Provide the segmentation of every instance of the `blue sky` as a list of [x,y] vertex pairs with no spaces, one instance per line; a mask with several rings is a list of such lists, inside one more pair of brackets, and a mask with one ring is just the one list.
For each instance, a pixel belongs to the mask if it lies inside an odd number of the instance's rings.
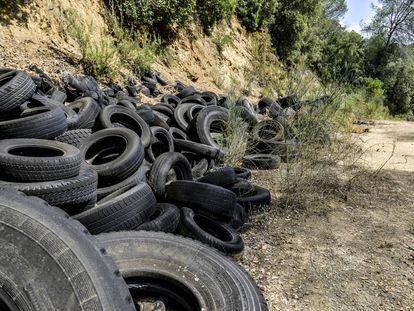
[[371,5],[372,2],[377,3],[377,0],[347,0],[348,11],[341,22],[343,26],[346,26],[350,30],[354,30],[358,32],[361,32],[360,22],[362,21],[365,23],[369,22],[372,18],[374,14]]

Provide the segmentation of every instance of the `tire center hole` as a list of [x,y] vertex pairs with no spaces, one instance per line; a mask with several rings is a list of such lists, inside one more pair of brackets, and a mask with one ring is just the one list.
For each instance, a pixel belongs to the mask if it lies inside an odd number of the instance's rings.
[[53,148],[49,148],[45,146],[29,146],[27,147],[16,147],[9,150],[8,153],[13,155],[27,157],[56,157],[63,156],[64,154],[65,153],[61,150]]

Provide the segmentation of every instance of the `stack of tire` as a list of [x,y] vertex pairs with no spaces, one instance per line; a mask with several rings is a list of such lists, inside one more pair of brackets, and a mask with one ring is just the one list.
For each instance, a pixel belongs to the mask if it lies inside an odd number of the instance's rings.
[[[140,103],[135,89],[130,85],[125,92],[114,87],[111,92],[98,90],[92,79],[71,79],[65,93],[52,87],[47,90],[43,84],[22,71],[0,69],[0,168],[2,172],[0,187],[8,190],[1,192],[0,221],[10,232],[1,233],[0,242],[33,247],[40,266],[50,264],[55,273],[68,270],[61,282],[69,281],[85,273],[92,273],[90,286],[83,291],[72,286],[72,291],[81,307],[94,310],[101,304],[105,310],[127,310],[131,307],[114,308],[114,304],[130,304],[130,297],[118,293],[123,284],[105,294],[106,281],[96,288],[98,270],[103,268],[111,283],[110,264],[105,264],[106,250],[86,234],[108,234],[99,239],[111,249],[111,256],[122,265],[125,260],[131,260],[137,270],[137,279],[128,274],[122,276],[131,284],[130,292],[142,290],[142,282],[154,291],[167,292],[155,281],[151,268],[155,263],[173,260],[182,267],[187,267],[191,257],[201,249],[203,254],[199,267],[194,267],[207,284],[186,284],[190,288],[198,288],[200,292],[188,296],[188,290],[182,292],[204,309],[220,310],[231,302],[231,310],[266,310],[265,304],[256,287],[240,268],[200,244],[176,237],[152,233],[159,231],[179,234],[196,239],[226,254],[234,254],[243,251],[244,244],[238,232],[248,220],[248,212],[271,203],[269,191],[249,183],[250,171],[246,169],[214,167],[226,150],[216,140],[214,134],[222,134],[229,113],[222,98],[210,92],[198,93],[191,87],[182,88],[176,95],[166,95],[161,103],[151,107]],[[8,305],[7,296],[22,306],[29,303],[51,309],[68,303],[62,295],[54,294],[39,303],[30,299],[43,295],[41,289],[25,300],[15,300],[23,294],[17,290],[4,296],[1,289],[11,282],[22,283],[14,271],[7,271],[17,279],[5,279],[0,268],[0,303]],[[19,256],[11,247],[0,260],[6,266],[23,267],[32,249]],[[232,273],[208,280],[210,273],[221,266]],[[169,291],[166,295],[182,308],[187,304]],[[54,282],[46,274],[40,277],[45,290]],[[170,275],[172,267],[160,265],[163,277]],[[19,257],[15,265],[6,264],[7,257]],[[137,252],[131,251],[130,246],[143,244]],[[84,270],[70,264],[78,259]],[[50,255],[43,264],[41,258],[45,256],[41,248]],[[29,268],[24,274],[28,279],[34,272]],[[18,191],[40,199],[23,197]],[[85,282],[80,278],[76,283],[80,286]],[[192,303],[182,309],[192,310]],[[33,245],[24,239],[38,241]],[[225,290],[230,293],[228,298],[221,291]],[[177,277],[185,272],[176,270]],[[152,231],[148,235],[139,230]],[[206,267],[200,271],[204,259]],[[185,250],[181,255],[180,244]],[[146,256],[143,264],[140,256]],[[158,250],[166,248],[165,254]],[[213,291],[219,296],[210,296]]]

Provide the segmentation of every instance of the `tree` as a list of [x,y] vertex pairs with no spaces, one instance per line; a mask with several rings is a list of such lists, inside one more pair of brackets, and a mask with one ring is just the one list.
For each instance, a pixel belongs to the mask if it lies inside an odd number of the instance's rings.
[[346,0],[324,0],[323,5],[324,12],[325,16],[329,19],[338,19],[344,16],[348,9],[347,5]]
[[413,42],[414,36],[414,0],[379,0],[379,5],[372,7],[377,11],[372,21],[364,30],[369,33],[375,36],[379,35],[384,37],[384,48],[387,49],[394,43],[405,44],[409,44]]

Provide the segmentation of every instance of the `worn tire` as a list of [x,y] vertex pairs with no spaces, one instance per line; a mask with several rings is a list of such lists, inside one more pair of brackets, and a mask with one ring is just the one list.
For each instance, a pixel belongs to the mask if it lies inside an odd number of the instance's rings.
[[196,133],[197,137],[201,143],[220,149],[224,148],[216,142],[211,135],[214,123],[217,123],[217,128],[213,130],[225,132],[225,125],[228,120],[228,110],[224,108],[216,106],[208,106],[199,112],[196,119],[195,126]]
[[78,117],[78,121],[75,129],[90,129],[94,127],[95,121],[100,111],[100,107],[98,103],[91,97],[85,97],[77,100],[71,103],[66,103],[66,105],[77,113]]
[[195,142],[188,140],[176,139],[175,138],[174,143],[175,148],[179,151],[188,151],[199,155],[202,156],[214,159],[218,159],[222,154],[220,150],[220,149],[207,145],[200,143]]
[[166,188],[166,200],[179,206],[184,206],[189,207],[195,210],[195,212],[201,212],[204,214],[208,213],[218,217],[232,217],[236,203],[236,196],[233,192],[221,187],[209,184],[199,182],[178,180],[170,183]]
[[40,111],[35,114],[15,119],[4,121],[0,121],[0,139],[17,138],[28,138],[51,139],[64,133],[67,129],[66,117],[64,112],[61,108],[45,107]]
[[243,157],[243,164],[245,167],[262,170],[267,170],[276,169],[280,166],[281,160],[280,156],[268,154],[254,154],[250,155],[247,155]]
[[21,193],[8,190],[0,190],[0,226],[3,230],[0,239],[0,295],[8,298],[10,309],[26,311],[33,310],[104,310],[108,311],[117,310],[135,310],[127,287],[117,272],[115,264],[93,237],[87,234],[86,229],[77,222],[71,219],[62,211],[57,208],[47,205],[44,201],[34,197],[28,197]]
[[169,152],[174,152],[174,145],[173,138],[169,132],[165,129],[161,127],[151,127],[152,141],[150,145],[146,151],[146,156],[147,161],[153,163],[157,157],[164,153]]
[[21,71],[6,69],[0,69],[0,113],[10,111],[18,107],[31,97],[36,90],[36,86],[30,76],[25,73]]
[[149,183],[158,199],[164,199],[165,195],[168,174],[170,170],[174,170],[177,180],[193,180],[192,174],[191,167],[188,161],[182,154],[174,152],[168,152],[170,153],[165,153],[158,157],[152,166],[149,175]]
[[202,177],[197,180],[199,182],[206,183],[226,188],[230,186],[231,186],[237,182],[237,177],[234,169],[230,167],[224,167],[213,171]]
[[156,211],[150,216],[150,220],[135,228],[135,230],[139,230],[159,232],[163,232],[170,233],[174,232],[177,228],[179,224],[180,220],[180,210],[174,205],[166,203],[158,203],[156,207]]
[[92,135],[92,130],[90,129],[77,129],[75,130],[70,130],[55,138],[56,141],[62,142],[76,147],[80,147],[84,141]]
[[192,209],[185,207],[181,209],[181,217],[180,228],[184,234],[217,249],[225,254],[236,254],[241,252],[244,248],[244,244],[239,234],[230,226],[224,223],[219,222],[206,216],[199,214],[195,214]]
[[[225,257],[215,250],[208,246],[193,240],[169,234],[143,231],[139,232],[123,232],[99,235],[99,240],[118,265],[121,273],[129,285],[134,296],[134,291],[153,289],[159,290],[158,284],[172,297],[182,297],[183,304],[178,308],[183,311],[198,310],[219,311],[223,310],[234,311],[264,311],[268,310],[266,303],[259,289],[247,272],[233,261]],[[152,278],[154,282],[146,282],[146,277]],[[139,286],[145,282],[145,287]]]
[[83,164],[81,167],[79,175],[71,178],[53,181],[30,183],[19,183],[4,181],[0,181],[0,187],[6,188],[5,187],[14,189],[22,192],[28,195],[36,196],[43,199],[50,204],[62,208],[70,214],[73,214],[75,209],[77,209],[90,200],[96,200],[96,192],[98,179],[97,174],[94,170]]
[[[240,196],[240,191],[236,202],[245,208],[249,211],[252,211],[262,207],[268,207],[270,204],[271,200],[271,196],[270,191],[266,189],[256,185],[253,185],[253,189],[248,191],[246,191],[242,194]],[[234,192],[237,189],[233,189]]]
[[118,127],[122,127],[127,128],[135,132],[140,138],[142,142],[143,147],[146,148],[150,145],[151,141],[151,134],[150,129],[148,125],[136,112],[124,107],[116,106],[107,106],[100,112],[98,120],[96,125],[96,129],[104,129]]
[[140,140],[136,133],[131,130],[123,128],[110,128],[93,133],[80,147],[83,159],[98,173],[99,179],[99,186],[102,187],[112,185],[121,181],[127,178],[137,171],[144,158],[144,149]]
[[69,178],[77,176],[79,173],[82,160],[79,149],[73,146],[63,143],[55,141],[32,139],[10,139],[0,141],[0,167],[5,180],[28,182],[45,181],[49,181]]
[[147,221],[152,213],[155,211],[156,200],[150,187],[145,183],[120,189],[102,199],[92,208],[73,217],[81,222],[92,234],[96,234],[100,233],[126,230],[130,230]]

